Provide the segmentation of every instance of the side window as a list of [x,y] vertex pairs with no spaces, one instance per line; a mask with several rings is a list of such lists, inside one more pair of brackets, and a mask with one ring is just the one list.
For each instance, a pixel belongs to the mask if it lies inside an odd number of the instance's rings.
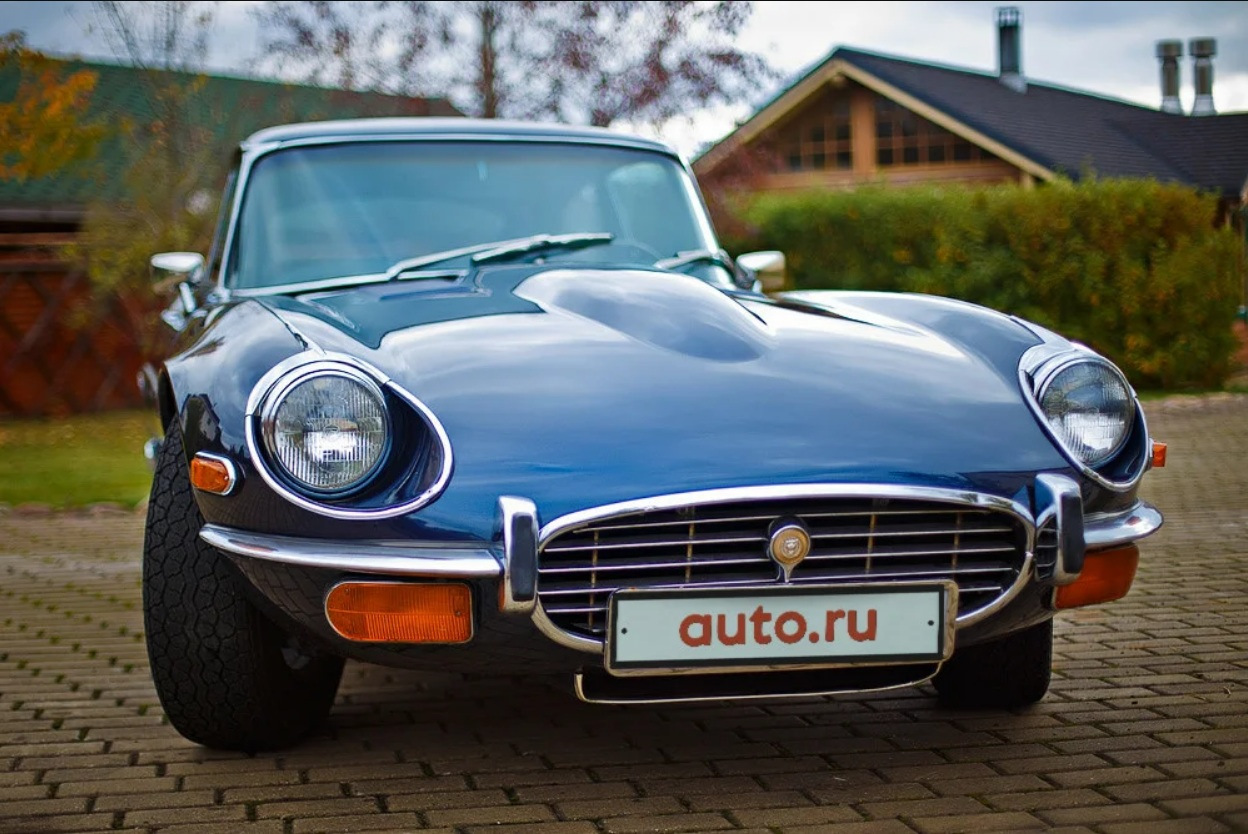
[[674,255],[683,248],[687,248],[689,240],[698,240],[698,231],[679,182],[674,177],[674,166],[651,161],[643,161],[620,167],[607,177],[607,187],[620,218],[623,234],[645,244],[666,257]]
[[208,261],[207,276],[216,275],[220,277],[220,272],[224,246],[238,179],[239,167],[237,161],[229,172],[221,198]]

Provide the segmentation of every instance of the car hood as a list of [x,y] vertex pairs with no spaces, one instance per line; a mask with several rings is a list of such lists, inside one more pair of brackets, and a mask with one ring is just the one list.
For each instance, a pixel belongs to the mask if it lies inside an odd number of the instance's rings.
[[650,271],[509,268],[484,271],[472,282],[391,283],[266,301],[292,329],[325,350],[355,355],[377,367],[425,403],[442,421],[454,450],[454,472],[446,493],[420,515],[441,527],[482,536],[469,519],[491,518],[498,495],[531,497],[546,521],[571,511],[635,498],[718,487],[796,483],[905,483],[987,491],[1014,497],[1038,470],[1067,467],[1020,396],[1016,360],[1037,338],[1007,318],[965,307],[912,324],[872,311],[852,298],[822,304],[730,295],[692,277]]

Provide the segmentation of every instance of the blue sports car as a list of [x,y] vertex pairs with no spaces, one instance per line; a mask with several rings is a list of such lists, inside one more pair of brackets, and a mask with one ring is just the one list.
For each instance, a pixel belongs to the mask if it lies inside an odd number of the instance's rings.
[[420,669],[564,674],[579,698],[605,704],[805,696],[932,683],[945,705],[1014,708],[1042,699],[1049,685],[1054,616],[1063,609],[1117,599],[1131,587],[1140,540],[1162,524],[1159,512],[1136,496],[1142,475],[1164,459],[1125,376],[1107,359],[1029,322],[944,297],[859,292],[761,293],[762,283],[784,267],[778,251],[730,257],[719,247],[696,182],[682,158],[662,143],[596,129],[473,120],[389,119],[304,124],[266,129],[245,140],[234,159],[211,252],[154,255],[153,275],[178,291],[164,318],[179,334],[175,353],[141,377],[165,430],[149,450],[155,463],[143,568],[146,637],[156,689],[172,724],[187,738],[212,747],[253,750],[294,744],[330,712],[345,658]]

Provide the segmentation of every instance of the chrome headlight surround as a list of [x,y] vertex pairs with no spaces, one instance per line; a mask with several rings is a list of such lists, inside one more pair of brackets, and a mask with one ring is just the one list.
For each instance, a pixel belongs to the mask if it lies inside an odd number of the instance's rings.
[[[1057,346],[1048,343],[1029,348],[1020,361],[1019,370],[1020,382],[1025,398],[1046,433],[1076,468],[1091,480],[1114,491],[1125,491],[1135,487],[1146,470],[1148,463],[1147,455],[1130,451],[1135,446],[1143,447],[1148,436],[1143,414],[1134,391],[1124,375],[1112,362],[1080,345]],[[1110,381],[1120,392],[1119,402],[1123,412],[1123,427],[1120,435],[1096,454],[1083,453],[1067,434],[1067,429],[1054,425],[1051,414],[1045,404],[1046,398],[1062,380],[1083,369],[1091,371]],[[1120,464],[1129,452],[1132,458],[1125,470]]]
[[[300,368],[279,380],[265,398],[259,415],[262,438],[267,455],[265,459],[299,490],[318,496],[335,497],[353,494],[364,488],[381,467],[389,453],[391,444],[391,420],[381,387],[365,374],[349,366],[318,363]],[[331,432],[328,425],[321,431],[306,431],[309,415],[304,415],[305,430],[301,441],[286,441],[283,423],[293,419],[283,412],[299,407],[290,403],[321,382],[333,385],[335,381],[356,389],[356,397],[363,400],[363,413],[349,414],[344,406],[341,415],[326,415],[318,419],[328,423],[372,424],[364,430],[365,436],[380,433],[380,442],[374,441],[356,466],[350,466],[350,458],[345,458],[335,467],[330,449],[325,451],[319,466],[308,446],[330,443],[333,435],[346,435],[343,431]],[[319,468],[322,473],[321,482],[313,481]],[[342,476],[334,478],[334,469],[340,470]],[[306,407],[315,407],[315,403],[307,403]]]
[[[248,399],[245,418],[245,438],[249,456],[259,476],[272,490],[294,505],[332,519],[367,520],[391,518],[407,514],[434,501],[447,486],[453,469],[453,452],[443,425],[425,404],[372,365],[345,354],[329,353],[313,348],[279,362],[256,383]],[[344,489],[319,492],[313,488],[301,488],[296,480],[282,472],[265,436],[266,424],[287,394],[309,380],[325,376],[346,377],[379,397],[385,411],[387,439],[383,451],[366,475]],[[395,433],[404,422],[410,427],[417,421],[427,430],[427,454],[419,471],[408,464],[407,458],[397,460]],[[379,495],[408,482],[416,492],[395,503],[379,504]],[[368,499],[363,506],[351,506],[350,499]]]

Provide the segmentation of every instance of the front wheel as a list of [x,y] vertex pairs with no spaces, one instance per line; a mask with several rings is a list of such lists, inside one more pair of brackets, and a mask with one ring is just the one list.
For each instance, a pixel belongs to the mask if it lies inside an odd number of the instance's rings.
[[152,676],[160,702],[172,725],[187,739],[209,747],[250,752],[286,746],[299,740],[329,714],[341,676],[343,659],[301,645],[268,619],[244,596],[243,581],[224,556],[198,538],[203,521],[191,490],[180,431],[175,420],[170,427],[157,458],[146,524],[143,561],[143,598],[145,631]]
[[1042,700],[1049,687],[1052,663],[1053,621],[1047,621],[999,639],[956,650],[933,680],[941,703],[953,707],[1013,708],[1028,706]]

